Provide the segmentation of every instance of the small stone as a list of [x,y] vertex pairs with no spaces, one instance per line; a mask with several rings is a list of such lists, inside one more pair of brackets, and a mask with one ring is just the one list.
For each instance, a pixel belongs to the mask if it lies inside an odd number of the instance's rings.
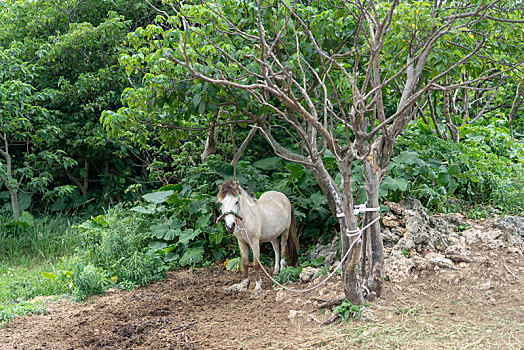
[[284,293],[285,293],[283,289],[279,289],[277,293],[276,294],[276,302],[280,302],[283,301],[284,297]]
[[299,275],[300,280],[303,282],[310,282],[315,276],[318,271],[321,271],[317,268],[311,267],[305,267]]
[[491,287],[491,282],[489,281],[483,284],[478,287],[479,290],[489,290]]
[[289,313],[288,318],[293,319],[297,317],[301,312],[296,310],[289,310]]
[[453,262],[450,259],[438,257],[436,257],[429,259],[429,261],[430,263],[435,265],[435,267],[447,268],[457,270],[458,268],[454,266]]

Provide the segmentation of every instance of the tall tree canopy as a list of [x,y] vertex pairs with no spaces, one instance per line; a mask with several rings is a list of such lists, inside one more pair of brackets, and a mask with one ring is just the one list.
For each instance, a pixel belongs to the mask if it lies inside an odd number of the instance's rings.
[[[332,212],[339,220],[343,251],[352,250],[343,270],[346,297],[355,304],[363,303],[362,284],[373,294],[380,295],[383,276],[383,248],[377,212],[367,212],[363,221],[372,224],[364,236],[358,234],[351,165],[355,161],[363,163],[368,207],[379,208],[378,190],[391,158],[395,139],[416,113],[423,97],[435,91],[451,91],[496,78],[520,65],[520,62],[485,59],[486,55],[495,56],[500,47],[494,44],[493,30],[498,27],[496,37],[510,24],[521,27],[521,4],[509,5],[501,1],[353,1],[216,0],[201,2],[169,2],[172,10],[160,14],[155,23],[130,34],[127,39],[136,52],[120,57],[132,82],[138,72],[144,72],[143,79],[123,92],[124,107],[115,112],[104,112],[103,124],[115,133],[130,131],[138,142],[160,133],[167,139],[180,136],[180,132],[200,127],[212,129],[224,123],[246,123],[262,133],[277,155],[285,159],[302,165],[312,173],[326,196]],[[362,240],[369,237],[372,254],[364,263],[369,265],[360,282],[355,269],[360,260]],[[291,148],[273,135],[282,128],[301,144],[301,148]],[[336,172],[329,172],[326,163],[336,164]],[[451,85],[450,77],[456,76],[461,82]]]

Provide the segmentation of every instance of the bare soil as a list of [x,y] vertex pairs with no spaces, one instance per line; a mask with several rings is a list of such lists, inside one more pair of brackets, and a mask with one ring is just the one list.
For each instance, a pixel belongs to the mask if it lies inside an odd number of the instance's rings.
[[[440,268],[413,272],[410,279],[400,283],[386,282],[383,296],[366,307],[360,320],[320,326],[331,314],[318,309],[318,299],[328,298],[343,292],[339,276],[325,286],[307,294],[297,294],[275,290],[268,279],[264,278],[265,295],[256,297],[250,292],[225,292],[224,288],[240,281],[240,273],[226,271],[220,263],[207,268],[170,272],[165,280],[131,291],[112,291],[102,296],[94,296],[81,303],[63,299],[47,303],[47,314],[17,318],[0,330],[0,349],[257,349],[383,349],[524,349],[524,259],[520,251],[503,247],[491,249],[484,245],[471,247],[471,263],[458,263],[458,270]],[[311,285],[295,282],[292,287],[302,289]]]

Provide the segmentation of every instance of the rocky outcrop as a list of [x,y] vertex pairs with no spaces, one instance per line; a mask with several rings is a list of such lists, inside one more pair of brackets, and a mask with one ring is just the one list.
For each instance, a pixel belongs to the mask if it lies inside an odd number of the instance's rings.
[[[472,261],[469,255],[468,247],[475,244],[483,244],[492,249],[499,247],[508,246],[522,254],[524,250],[524,217],[513,216],[496,220],[493,227],[487,223],[477,223],[469,221],[460,214],[440,214],[429,217],[419,200],[409,198],[400,203],[384,202],[390,211],[382,214],[382,228],[384,244],[386,253],[385,262],[385,272],[391,281],[400,281],[409,277],[413,272],[428,269],[458,269],[458,263],[467,263]],[[338,262],[337,258],[338,236],[330,244],[317,246],[310,254],[310,259],[324,257],[324,265],[328,266]]]

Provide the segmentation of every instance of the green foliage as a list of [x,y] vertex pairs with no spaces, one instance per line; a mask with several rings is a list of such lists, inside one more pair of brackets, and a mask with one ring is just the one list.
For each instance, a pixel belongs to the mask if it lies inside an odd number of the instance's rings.
[[14,222],[6,217],[0,215],[0,261],[10,262],[17,265],[21,257],[26,257],[38,261],[45,259],[55,259],[59,257],[71,255],[74,251],[76,245],[80,242],[80,238],[70,226],[80,219],[75,217],[57,215],[53,216],[35,217],[28,213],[23,212],[21,218],[18,222]]
[[102,294],[108,283],[108,279],[105,270],[90,263],[86,264],[79,259],[74,261],[73,262],[73,280],[74,285],[73,294],[76,299],[83,299],[88,296],[94,294]]
[[38,314],[45,314],[46,310],[45,303],[42,301],[29,302],[27,301],[23,301],[17,304],[0,304],[0,326],[8,322],[16,317],[25,315],[29,313]]
[[98,216],[77,226],[83,237],[83,244],[78,248],[77,257],[71,261],[73,276],[73,292],[76,297],[81,298],[94,293],[101,293],[111,282],[126,286],[133,285],[143,285],[162,277],[166,267],[162,260],[147,249],[147,243],[150,236],[146,218],[130,214],[126,210],[117,207],[108,211],[105,215]]
[[339,318],[347,322],[354,320],[361,319],[363,311],[367,305],[366,304],[358,305],[352,304],[349,300],[344,300],[341,305],[338,306],[333,309],[333,313],[339,316]]
[[231,271],[242,271],[243,269],[243,264],[242,257],[238,257],[231,259],[227,259],[225,263],[226,270]]
[[299,276],[302,271],[302,267],[296,267],[288,266],[280,270],[278,275],[274,277],[276,281],[280,283],[281,284],[283,284],[287,282],[293,282],[297,280]]
[[463,141],[459,144],[443,140],[434,135],[422,133],[416,126],[409,127],[398,141],[401,151],[391,160],[390,173],[384,180],[381,187],[383,195],[387,195],[389,200],[398,200],[408,195],[420,198],[424,205],[439,211],[461,209],[447,204],[449,199],[455,198],[463,202],[465,206],[472,205],[490,205],[509,213],[521,213],[524,206],[524,144],[511,140],[507,129],[488,124],[487,126],[464,126],[461,130]]

